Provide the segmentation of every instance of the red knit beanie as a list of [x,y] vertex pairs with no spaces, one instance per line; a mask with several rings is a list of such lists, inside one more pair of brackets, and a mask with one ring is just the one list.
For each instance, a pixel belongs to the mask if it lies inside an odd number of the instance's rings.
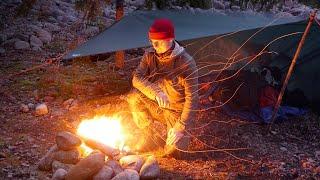
[[169,39],[173,39],[175,38],[174,31],[174,27],[172,22],[168,19],[156,19],[152,25],[149,30],[149,39],[160,40]]

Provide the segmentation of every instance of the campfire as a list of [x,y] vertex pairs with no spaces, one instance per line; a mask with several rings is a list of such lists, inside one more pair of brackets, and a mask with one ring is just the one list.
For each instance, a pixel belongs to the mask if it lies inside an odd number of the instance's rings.
[[105,116],[98,116],[91,119],[82,120],[77,129],[76,134],[68,132],[61,132],[56,135],[56,143],[39,162],[39,170],[53,171],[53,179],[124,179],[155,178],[159,176],[160,171],[158,163],[154,156],[145,156],[132,152],[130,147],[126,143],[130,134],[125,129],[121,123],[121,118],[116,116],[109,117]]

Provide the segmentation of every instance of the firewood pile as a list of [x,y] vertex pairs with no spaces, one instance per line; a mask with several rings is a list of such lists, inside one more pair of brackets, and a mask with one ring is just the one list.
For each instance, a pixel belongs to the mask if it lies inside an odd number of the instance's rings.
[[[154,179],[158,177],[160,173],[159,164],[154,156],[144,156],[126,152],[116,149],[92,140],[83,140],[75,134],[68,132],[61,132],[56,135],[56,144],[50,148],[46,154],[41,159],[38,164],[39,170],[46,171],[51,171],[53,174],[52,179],[57,180],[86,180],[84,179],[103,180],[111,179],[113,180],[128,179],[132,180],[147,179]],[[83,154],[82,143],[94,150],[89,154]]]

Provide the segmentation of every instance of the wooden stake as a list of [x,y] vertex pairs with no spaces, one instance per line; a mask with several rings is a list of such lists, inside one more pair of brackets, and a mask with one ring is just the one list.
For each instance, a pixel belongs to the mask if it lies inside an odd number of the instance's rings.
[[304,44],[306,38],[310,30],[312,24],[314,20],[316,15],[316,11],[310,14],[309,21],[307,26],[301,39],[299,43],[299,45],[292,61],[288,71],[284,82],[281,89],[280,93],[278,97],[276,105],[273,112],[272,119],[270,126],[270,129],[276,117],[278,111],[281,104],[283,95],[287,86],[289,80],[291,76],[297,60],[300,54],[302,48]]
[[[124,66],[124,61],[125,55],[124,51],[117,51],[115,54],[115,64],[117,68],[122,69]],[[117,22],[123,17],[124,13],[124,0],[117,0],[116,3],[116,20]]]

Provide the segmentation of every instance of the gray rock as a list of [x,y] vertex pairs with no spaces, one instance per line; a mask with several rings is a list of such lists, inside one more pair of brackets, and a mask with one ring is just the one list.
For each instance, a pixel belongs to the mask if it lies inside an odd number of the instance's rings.
[[65,178],[67,180],[85,180],[91,178],[97,173],[98,173],[100,169],[104,166],[105,157],[104,154],[95,152],[94,152],[90,154],[90,155],[83,159],[78,163],[70,169]]
[[38,38],[36,36],[32,35],[30,38],[30,45],[33,47],[42,47],[43,46],[43,42]]
[[114,173],[111,167],[107,166],[103,166],[100,170],[95,176],[94,174],[93,180],[105,180],[110,179],[112,178]]
[[149,156],[146,161],[143,165],[140,171],[140,174],[141,178],[148,179],[153,179],[157,178],[160,174],[160,168],[158,163],[154,156]]
[[56,143],[59,149],[61,150],[65,150],[65,151],[74,149],[79,146],[80,146],[82,142],[80,138],[74,134],[69,132],[63,131],[65,132],[59,132],[56,137]]
[[113,178],[111,179],[114,180],[138,180],[140,179],[139,176],[138,172],[134,170],[130,169],[126,169],[126,170],[120,173]]
[[54,161],[53,156],[54,158],[54,154],[58,149],[59,148],[55,145],[53,146],[52,146],[49,150],[40,160],[38,164],[38,169],[44,171],[48,171],[52,169],[52,162]]
[[25,113],[29,112],[29,107],[27,105],[23,104],[21,104],[20,109],[20,111]]
[[107,166],[111,167],[115,175],[116,175],[122,172],[123,170],[121,166],[118,161],[113,160],[109,160],[106,162],[106,166]]
[[37,35],[42,42],[45,43],[50,43],[52,41],[52,37],[51,33],[50,33],[47,31],[43,29],[38,30],[36,31]]
[[67,173],[67,171],[63,169],[59,169],[55,171],[52,177],[52,180],[64,180]]
[[67,164],[54,160],[52,163],[52,171],[54,172],[59,169],[63,169],[67,171],[68,171],[75,165],[71,164]]
[[234,11],[239,11],[241,8],[238,6],[234,6],[236,5],[232,6],[231,5],[231,9]]
[[0,44],[3,44],[6,40],[7,42],[7,37],[8,39],[7,35],[3,34],[0,34]]
[[215,0],[213,2],[213,7],[217,9],[223,9],[224,11],[225,7],[225,6],[222,2]]
[[28,103],[28,108],[30,109],[34,109],[35,107],[36,106],[32,103]]
[[144,162],[144,161],[143,157],[142,157],[138,155],[130,155],[122,157],[119,161],[121,166],[123,167],[121,168],[128,169],[132,169],[138,172],[139,172]]
[[76,149],[72,149],[74,150],[65,151],[61,151],[61,150],[54,153],[54,160],[60,161],[60,162],[68,164],[77,164],[75,163],[79,162],[80,158],[80,152]]
[[47,105],[44,103],[40,104],[38,104],[35,109],[35,114],[38,116],[45,115],[49,113],[49,111]]
[[20,50],[25,49],[29,49],[30,48],[30,44],[28,42],[19,40],[17,41],[16,41],[14,45],[15,49]]
[[4,48],[0,48],[0,54],[4,54],[6,52]]
[[57,25],[55,25],[51,23],[47,22],[45,23],[44,24],[45,30],[47,30],[49,32],[58,32],[62,29]]
[[86,34],[84,35],[91,36],[95,35],[99,33],[99,28],[95,26],[90,26],[92,27],[87,27],[89,28],[85,29],[84,33]]

